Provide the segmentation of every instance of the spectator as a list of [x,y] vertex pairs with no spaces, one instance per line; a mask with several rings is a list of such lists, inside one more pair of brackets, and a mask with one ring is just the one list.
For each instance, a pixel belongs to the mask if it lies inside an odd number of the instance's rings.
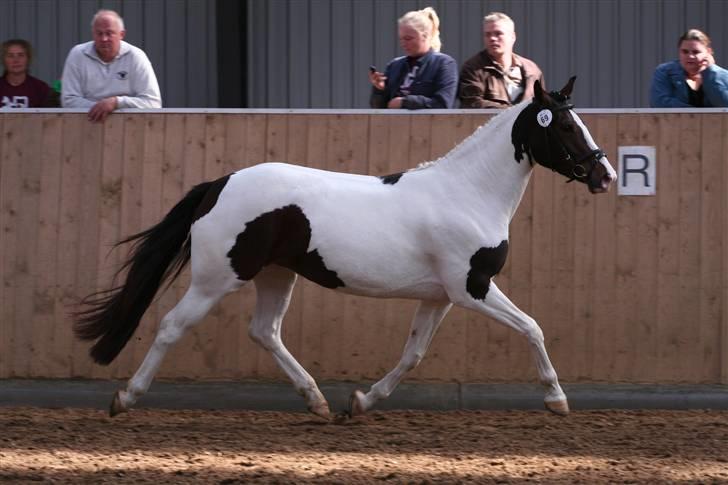
[[3,75],[0,79],[0,108],[24,108],[47,107],[51,106],[49,96],[51,91],[48,85],[41,80],[29,75],[29,66],[32,60],[33,53],[31,44],[27,41],[22,39],[12,39],[4,42],[1,48],[4,71]]
[[155,74],[149,59],[142,50],[123,41],[125,34],[123,19],[115,12],[110,10],[99,10],[94,17],[91,24],[93,40],[73,47],[66,60],[62,78],[62,103],[64,107],[75,108],[89,108],[88,117],[92,122],[102,122],[114,110],[124,108],[161,108],[161,95]]
[[709,37],[701,31],[696,29],[690,29],[681,36],[678,43],[678,59],[659,65],[654,72],[650,92],[650,105],[657,108],[678,107],[728,107],[728,70],[720,67],[715,63]]
[[460,73],[459,96],[462,108],[506,108],[534,96],[534,81],[539,80],[545,89],[545,85],[542,72],[536,63],[513,52],[516,37],[514,21],[504,13],[492,12],[483,18],[483,35],[484,49],[466,61],[463,65]]
[[372,108],[399,108],[412,109],[435,108],[452,108],[455,101],[457,86],[457,64],[453,58],[440,52],[441,44],[439,28],[440,21],[434,9],[429,7],[422,10],[408,12],[398,20],[399,43],[406,56],[394,58],[387,66],[384,73],[379,72],[372,66],[369,76],[373,88],[369,103]]

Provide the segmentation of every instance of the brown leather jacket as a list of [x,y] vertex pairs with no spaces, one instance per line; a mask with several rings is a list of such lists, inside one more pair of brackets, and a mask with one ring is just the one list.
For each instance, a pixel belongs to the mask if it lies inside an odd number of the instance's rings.
[[534,83],[538,79],[545,90],[543,75],[539,67],[532,61],[523,57],[513,54],[515,65],[520,67],[522,77],[525,81],[525,87],[524,91],[515,103],[511,102],[507,91],[503,71],[494,63],[484,49],[466,61],[461,68],[458,94],[462,108],[506,108],[523,100],[533,97],[534,93]]

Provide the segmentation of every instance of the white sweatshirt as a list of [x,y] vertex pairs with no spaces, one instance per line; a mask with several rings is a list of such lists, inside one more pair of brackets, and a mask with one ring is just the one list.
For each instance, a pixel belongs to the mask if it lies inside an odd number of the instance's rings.
[[124,41],[121,42],[119,54],[109,64],[99,58],[94,46],[94,41],[73,46],[66,60],[62,78],[62,106],[70,108],[89,108],[102,99],[113,96],[117,97],[118,108],[162,108],[160,91],[156,77],[150,61],[142,50]]

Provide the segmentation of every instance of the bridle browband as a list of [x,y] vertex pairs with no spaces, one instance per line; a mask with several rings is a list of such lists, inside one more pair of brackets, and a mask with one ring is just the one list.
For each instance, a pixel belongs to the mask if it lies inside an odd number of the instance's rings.
[[[577,159],[571,154],[561,139],[557,132],[549,132],[549,126],[540,126],[542,127],[547,148],[549,155],[551,151],[550,137],[554,138],[563,155],[563,161],[567,162],[574,161],[573,169],[566,183],[586,179],[601,158],[606,156],[605,152],[598,148],[587,153]],[[548,109],[553,112],[567,111],[574,108],[573,103],[569,102],[569,97],[564,95],[559,92],[554,91],[548,94],[558,103],[558,106],[547,108],[543,107],[540,109]],[[594,161],[591,171],[587,169],[583,163],[587,161]],[[556,171],[555,164],[552,162],[550,167],[552,171]],[[539,106],[535,108],[539,111]]]

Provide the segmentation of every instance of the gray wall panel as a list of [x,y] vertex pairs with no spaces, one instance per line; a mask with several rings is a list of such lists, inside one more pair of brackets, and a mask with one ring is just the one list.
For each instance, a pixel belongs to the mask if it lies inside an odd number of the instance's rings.
[[[310,57],[311,106],[326,108],[332,108],[332,67],[333,61],[331,51],[331,44],[333,40],[331,34],[331,0],[311,0],[310,5],[311,11],[310,18],[312,35]],[[351,79],[343,72],[337,72],[340,82],[351,83]]]
[[292,54],[288,61],[287,79],[289,88],[289,108],[308,108],[310,101],[310,93],[313,85],[311,79],[313,73],[309,70],[310,62],[310,37],[309,10],[303,2],[295,2],[291,4],[289,27],[288,48]]
[[32,73],[50,84],[61,76],[67,54],[74,45],[91,40],[90,23],[93,14],[102,7],[118,11],[124,18],[127,33],[126,40],[144,50],[151,60],[160,84],[164,105],[168,107],[217,107],[217,70],[215,16],[215,1],[200,0],[0,0],[0,40],[16,37],[27,39],[32,43],[36,52],[36,58],[31,68]]
[[352,81],[353,81],[350,97],[352,105],[368,107],[368,94],[371,86],[368,80],[368,67],[376,62],[374,46],[374,42],[358,42],[357,39],[366,38],[374,39],[375,35],[374,12],[374,8],[373,3],[367,2],[354,1],[353,6],[354,28],[352,32],[353,46],[353,60],[351,70]]
[[[577,106],[587,108],[647,107],[650,82],[655,65],[677,57],[676,40],[689,27],[702,28],[712,37],[718,63],[724,66],[728,65],[728,35],[723,28],[728,15],[728,0],[354,0],[278,0],[278,6],[296,14],[280,14],[274,19],[260,5],[264,0],[246,0],[252,16],[263,15],[257,22],[251,22],[247,36],[253,50],[265,50],[263,29],[279,31],[288,28],[295,22],[309,22],[308,39],[296,38],[307,30],[299,25],[284,56],[309,56],[308,63],[297,57],[295,64],[297,69],[307,65],[310,73],[310,93],[288,93],[289,107],[334,108],[368,108],[369,88],[366,69],[372,63],[383,69],[387,62],[400,54],[397,38],[396,20],[407,11],[432,5],[440,15],[444,51],[454,57],[459,64],[482,48],[480,28],[482,16],[491,11],[505,11],[515,20],[518,37],[515,51],[536,61],[544,71],[548,87],[560,88],[570,75],[578,75],[575,99]],[[268,77],[252,76],[249,92],[260,93],[264,88],[256,84],[270,84],[273,76],[287,75],[289,91],[307,89],[292,82],[293,74],[283,72],[284,65],[279,63],[267,69]],[[268,95],[250,99],[249,107],[285,107]],[[308,96],[308,105],[300,105]]]
[[[270,107],[277,108],[289,107],[289,95],[291,88],[288,82],[289,60],[298,54],[295,46],[291,46],[288,41],[290,30],[290,13],[287,0],[273,0],[268,3],[268,29],[266,34],[267,42],[266,48],[267,54],[266,79],[269,92],[268,97]],[[306,71],[300,75],[309,75]]]
[[[332,3],[331,56],[332,60],[331,71],[331,108],[348,108],[354,104],[352,85],[357,73],[366,72],[366,66],[355,66],[354,60],[355,54],[354,43],[352,39],[355,25],[351,0],[337,0]],[[346,79],[351,79],[352,83],[340,82]]]

